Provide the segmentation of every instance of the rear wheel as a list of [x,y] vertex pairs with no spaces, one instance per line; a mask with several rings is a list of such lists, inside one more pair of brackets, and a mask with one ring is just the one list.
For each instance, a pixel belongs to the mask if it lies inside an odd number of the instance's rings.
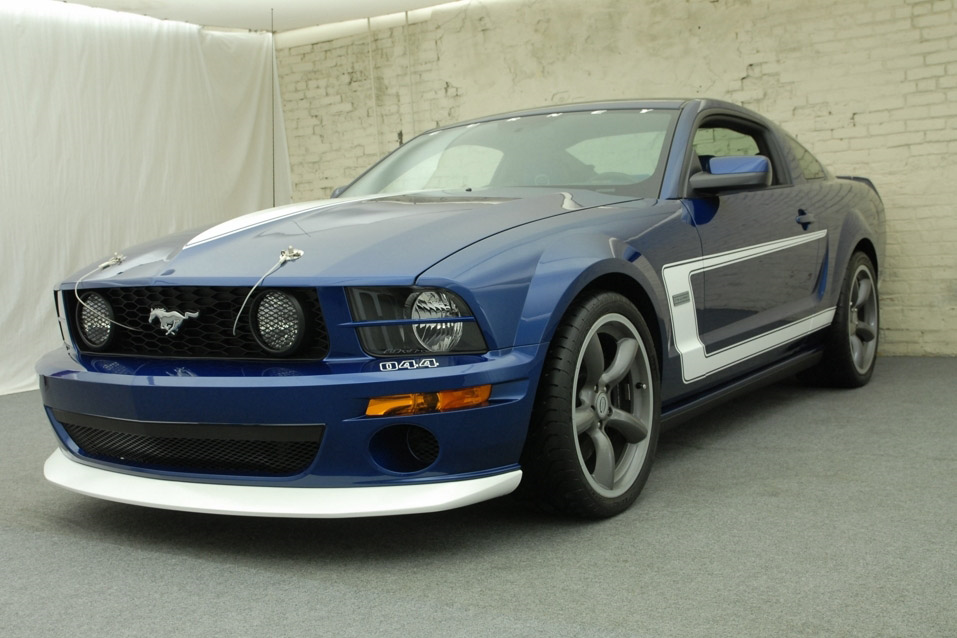
[[834,319],[828,336],[823,359],[819,365],[802,374],[802,379],[813,383],[839,387],[859,387],[865,385],[872,376],[877,354],[879,330],[879,300],[875,270],[870,258],[862,252],[857,252],[852,257],[847,269]]
[[637,497],[648,477],[658,436],[659,398],[658,364],[650,331],[637,309],[618,293],[600,292],[575,303],[561,323],[551,344],[537,395],[536,406],[522,460],[524,474],[522,493],[548,508],[592,518],[610,517],[626,509]]

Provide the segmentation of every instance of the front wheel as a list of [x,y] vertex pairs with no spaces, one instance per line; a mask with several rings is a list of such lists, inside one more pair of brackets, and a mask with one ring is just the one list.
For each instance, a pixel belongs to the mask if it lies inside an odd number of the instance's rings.
[[658,363],[651,334],[639,311],[625,298],[617,293],[599,292],[575,303],[560,324],[549,350],[536,401],[536,406],[522,458],[524,474],[522,493],[549,509],[594,518],[611,517],[625,510],[636,499],[648,477],[657,441],[660,409]]

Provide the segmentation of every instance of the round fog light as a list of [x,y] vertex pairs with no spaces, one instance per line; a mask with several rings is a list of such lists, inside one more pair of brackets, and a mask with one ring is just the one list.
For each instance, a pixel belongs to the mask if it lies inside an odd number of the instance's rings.
[[111,305],[103,295],[92,291],[82,296],[78,312],[78,325],[81,338],[90,348],[99,349],[106,345],[112,335],[112,323],[114,316]]
[[279,291],[269,291],[259,296],[252,306],[250,317],[254,335],[258,343],[267,353],[280,356],[292,353],[301,343],[305,330],[305,319],[302,307],[298,300],[290,294]]

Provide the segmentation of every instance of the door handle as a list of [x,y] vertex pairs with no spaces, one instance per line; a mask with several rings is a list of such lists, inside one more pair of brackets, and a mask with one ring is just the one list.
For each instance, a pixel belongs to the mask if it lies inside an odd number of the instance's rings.
[[814,216],[808,213],[804,209],[799,209],[797,217],[795,218],[795,222],[802,226],[802,230],[807,230],[810,224],[815,223],[815,219]]

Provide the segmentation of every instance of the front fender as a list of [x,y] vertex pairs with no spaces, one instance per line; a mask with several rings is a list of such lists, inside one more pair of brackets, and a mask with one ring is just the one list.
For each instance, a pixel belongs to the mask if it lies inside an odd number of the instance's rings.
[[486,336],[490,348],[499,349],[526,344],[537,344],[549,341],[562,317],[573,300],[593,281],[607,275],[622,275],[652,289],[662,287],[653,280],[653,269],[634,247],[613,237],[588,231],[584,233],[564,233],[549,241],[526,246],[521,250],[510,250],[472,264],[467,271],[445,277],[434,269],[417,280],[418,285],[448,288],[463,297],[472,309]]
[[[700,244],[693,224],[676,201],[627,208],[595,210],[565,228],[553,228],[549,221],[499,235],[454,254],[421,275],[416,282],[421,285],[448,287],[464,297],[473,309],[493,348],[548,342],[571,303],[586,287],[603,278],[613,277],[633,291],[640,288],[651,303],[658,318],[665,317],[664,291],[660,281],[660,268],[664,263],[700,256]],[[666,330],[667,321],[658,321],[659,329]],[[663,333],[661,343],[669,343],[668,335]]]
[[574,242],[564,242],[552,246],[543,254],[529,288],[516,333],[516,343],[539,343],[551,340],[562,318],[576,298],[594,282],[607,278],[625,278],[632,288],[636,286],[645,291],[655,308],[656,316],[661,316],[659,302],[663,297],[663,288],[650,262],[631,244],[606,235],[592,234],[576,237]]

